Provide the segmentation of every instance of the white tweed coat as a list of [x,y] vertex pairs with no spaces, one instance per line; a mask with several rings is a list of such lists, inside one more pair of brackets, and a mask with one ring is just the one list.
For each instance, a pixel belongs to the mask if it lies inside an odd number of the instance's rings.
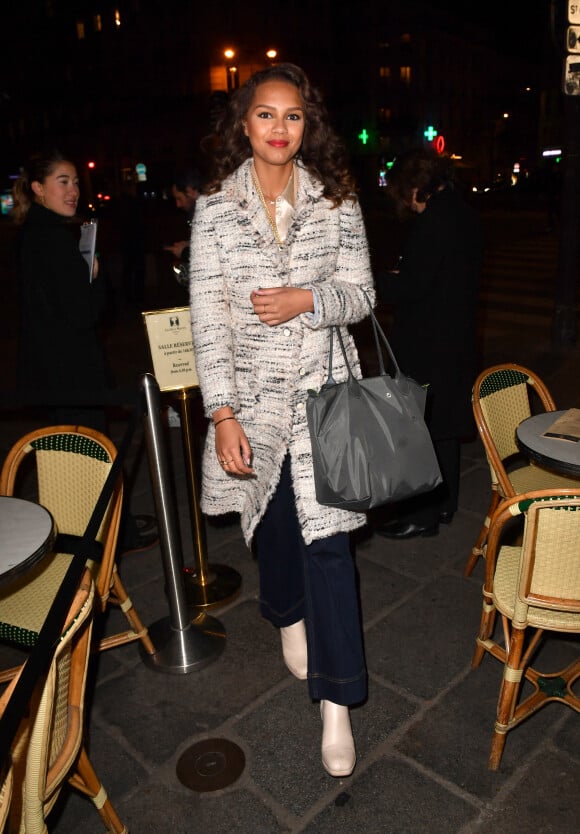
[[[321,506],[315,499],[310,440],[305,407],[309,389],[319,390],[327,376],[330,325],[345,325],[363,319],[369,312],[363,289],[374,303],[375,297],[363,220],[359,204],[347,201],[335,209],[322,195],[323,186],[299,165],[295,214],[283,249],[278,246],[251,177],[251,160],[247,160],[223,183],[221,192],[198,198],[192,229],[190,257],[190,289],[193,341],[205,412],[208,416],[221,407],[231,405],[252,446],[255,477],[246,479],[228,475],[218,464],[215,448],[215,430],[210,422],[203,459],[201,509],[210,516],[239,511],[243,534],[248,545],[278,482],[283,460],[289,450],[298,517],[305,543],[364,525],[366,518],[361,514]],[[289,286],[316,289],[319,308],[318,319],[305,314],[274,328],[260,322],[253,310],[249,295],[254,288]],[[343,329],[352,370],[360,377],[360,366],[352,337]],[[333,358],[333,376],[338,382],[347,378],[341,351]]]

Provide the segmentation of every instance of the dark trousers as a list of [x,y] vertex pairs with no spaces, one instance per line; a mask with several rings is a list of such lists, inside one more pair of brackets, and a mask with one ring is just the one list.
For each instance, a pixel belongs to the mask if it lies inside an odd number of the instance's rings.
[[308,678],[309,694],[313,700],[325,699],[343,705],[358,703],[366,698],[367,684],[355,567],[349,546],[348,533],[340,533],[305,545],[297,518],[291,478],[290,459],[288,455],[284,462],[279,484],[255,533],[254,546],[260,572],[260,605],[262,615],[278,627],[284,627],[305,619],[308,653]]

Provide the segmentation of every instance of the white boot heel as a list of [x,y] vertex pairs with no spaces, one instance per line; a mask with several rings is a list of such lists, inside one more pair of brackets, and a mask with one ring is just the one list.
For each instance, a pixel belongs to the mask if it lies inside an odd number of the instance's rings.
[[292,674],[300,680],[307,680],[307,647],[305,623],[303,619],[289,626],[280,628],[283,657],[286,665]]
[[350,719],[349,710],[347,706],[338,705],[330,701],[322,700],[320,705],[323,728],[321,752],[323,765],[326,771],[333,777],[345,777],[351,775],[356,763],[356,754]]

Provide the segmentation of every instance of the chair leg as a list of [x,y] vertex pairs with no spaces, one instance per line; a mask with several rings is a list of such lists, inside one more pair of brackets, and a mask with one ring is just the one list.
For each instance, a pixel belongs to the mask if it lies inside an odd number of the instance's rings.
[[487,539],[491,518],[493,514],[500,502],[500,495],[495,489],[492,493],[492,498],[484,522],[472,551],[464,569],[464,577],[466,578],[470,576],[480,557],[482,557]]
[[128,834],[128,829],[120,820],[108,797],[107,793],[92,765],[83,746],[77,761],[75,774],[68,779],[72,786],[91,798],[108,832],[115,834]]
[[135,640],[140,640],[147,654],[154,655],[156,650],[149,635],[147,627],[143,623],[130,598],[121,580],[116,567],[114,567],[112,575],[112,582],[108,602],[120,607],[131,627],[131,631],[118,635],[103,638],[98,647],[100,651],[108,649]]
[[494,603],[489,601],[485,595],[484,595],[479,632],[476,641],[476,646],[471,663],[472,668],[478,668],[487,650],[486,644],[493,632],[497,612]]
[[500,690],[494,734],[491,746],[488,764],[489,770],[498,770],[506,740],[506,735],[509,730],[522,680],[523,674],[521,667],[525,630],[512,628],[511,638]]

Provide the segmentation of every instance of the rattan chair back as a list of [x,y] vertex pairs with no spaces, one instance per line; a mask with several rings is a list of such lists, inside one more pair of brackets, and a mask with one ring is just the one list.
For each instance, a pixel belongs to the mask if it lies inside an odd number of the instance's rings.
[[[103,822],[110,831],[122,832],[127,830],[121,823],[89,761],[84,748],[84,705],[94,608],[94,583],[88,567],[83,575],[67,616],[61,637],[45,679],[39,682],[30,704],[30,719],[22,723],[13,746],[14,792],[10,815],[10,830],[25,834],[47,834],[46,818],[54,805],[66,779],[90,796],[98,807]],[[86,762],[90,779],[85,778]]]

